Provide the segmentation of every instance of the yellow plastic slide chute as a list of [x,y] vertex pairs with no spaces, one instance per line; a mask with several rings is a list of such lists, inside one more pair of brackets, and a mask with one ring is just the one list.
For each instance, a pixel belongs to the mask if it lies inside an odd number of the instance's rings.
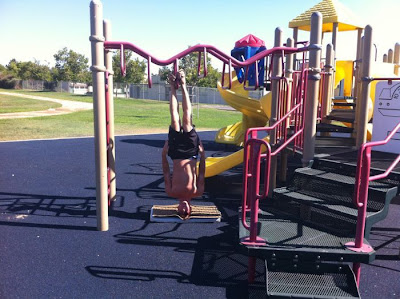
[[[238,165],[242,163],[243,163],[244,153],[244,149],[235,152],[234,153],[224,157],[208,157],[206,160],[206,166],[205,177],[211,177],[217,175]],[[268,143],[269,141],[269,136],[268,136],[263,139],[267,141]]]
[[[219,130],[216,137],[217,142],[242,145],[245,133],[248,128],[265,126],[268,122],[271,109],[271,93],[268,93],[259,100],[248,97],[248,91],[244,90],[242,84],[238,81],[236,76],[233,77],[231,89],[223,89],[219,81],[217,86],[221,95],[228,104],[243,114],[242,121],[226,127]],[[224,157],[210,157],[206,159],[206,171],[205,176],[208,177],[214,176],[232,168],[242,163],[243,161],[243,149]],[[225,78],[225,82],[228,82],[229,78]],[[264,139],[269,141],[269,136]]]
[[[242,121],[223,128],[218,131],[216,135],[215,141],[219,143],[234,144],[241,146],[243,142],[245,133],[248,128],[265,126],[269,120],[271,100],[271,94],[269,93],[264,96],[260,99],[254,99],[248,96],[248,91],[244,90],[243,85],[237,79],[237,78],[234,72],[231,89],[223,89],[220,82],[218,82],[217,87],[223,99],[232,107],[242,113]],[[227,73],[224,81],[228,83]]]

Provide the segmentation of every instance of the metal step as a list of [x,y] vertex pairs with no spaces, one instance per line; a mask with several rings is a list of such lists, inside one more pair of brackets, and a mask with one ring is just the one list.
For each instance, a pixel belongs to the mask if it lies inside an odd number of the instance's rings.
[[[348,206],[352,206],[352,201],[354,188],[355,178],[353,177],[312,168],[300,168],[295,170],[295,171],[292,183],[288,189],[322,199],[331,197],[335,198]],[[371,181],[368,194],[368,211],[378,211],[384,208],[387,201],[396,196],[397,188],[390,184],[375,181]]]
[[360,298],[359,290],[352,269],[346,264],[310,263],[304,263],[292,261],[265,261],[266,271],[266,287],[267,297],[272,298]]
[[352,123],[354,123],[355,117],[355,110],[349,109],[333,109],[330,114],[325,117],[329,120],[335,120],[343,122]]
[[353,100],[356,98],[352,96],[336,96],[332,98],[334,99],[332,100],[347,100],[351,99]]
[[316,141],[316,147],[350,147],[355,146],[355,139],[350,137],[345,137],[325,136],[317,136]]
[[330,132],[347,133],[351,133],[353,132],[353,128],[345,127],[332,124],[324,123],[320,123],[318,124],[317,125],[317,132]]
[[349,107],[355,107],[356,105],[355,103],[351,102],[352,103],[346,102],[333,102],[333,106],[336,107],[334,106]]
[[[318,180],[334,182],[339,185],[343,187],[354,187],[355,179],[353,176],[349,176],[326,171],[307,167],[302,168],[295,169],[295,173],[301,175],[314,178]],[[392,189],[396,188],[390,184],[378,181],[372,181],[369,185],[369,192],[374,192],[375,194],[382,193],[387,193]],[[326,191],[325,189],[320,191]]]
[[[349,249],[345,246],[346,243],[354,241],[355,238],[339,236],[316,226],[308,224],[303,221],[277,210],[270,206],[265,206],[259,212],[259,217],[258,221],[259,229],[259,237],[265,239],[267,243],[265,246],[260,246],[246,245],[242,243],[239,247],[244,254],[268,260],[283,259],[298,259],[301,261],[333,261],[369,263],[375,259],[375,251],[371,248],[371,252],[356,252]],[[249,236],[249,233],[244,227],[241,220],[241,212],[239,212],[239,238],[241,240]],[[365,243],[369,246],[368,240],[364,239]],[[248,222],[249,220],[249,215],[245,215]]]
[[[356,220],[358,212],[357,209],[351,206],[344,206],[337,202],[318,198],[310,196],[297,192],[289,190],[285,187],[281,187],[283,188],[279,188],[273,189],[279,199],[283,198],[287,200],[291,200],[309,205],[315,206],[321,209],[349,218]],[[370,215],[374,212],[366,212]]]
[[[351,176],[355,176],[356,172],[358,151],[350,151],[350,152],[341,154],[341,156],[348,158],[342,161],[341,157],[332,156],[320,157],[316,157],[314,161],[313,168],[346,175]],[[386,170],[388,162],[394,160],[397,156],[397,154],[384,153],[373,151],[372,154],[372,165],[378,166],[381,165],[382,169],[377,168],[372,166],[371,168],[370,175],[377,175],[382,173]],[[394,186],[400,186],[400,172],[392,171],[387,178],[378,181],[385,183],[390,184]],[[380,164],[385,163],[385,166]]]
[[[304,221],[318,225],[330,231],[342,236],[354,236],[356,229],[358,210],[352,206],[348,206],[341,204],[344,203],[326,195],[323,199],[307,195],[302,193],[289,190],[285,187],[274,189],[274,206],[279,209],[287,212]],[[381,219],[378,215],[380,211],[376,212],[367,212],[365,236],[368,240],[371,226]]]

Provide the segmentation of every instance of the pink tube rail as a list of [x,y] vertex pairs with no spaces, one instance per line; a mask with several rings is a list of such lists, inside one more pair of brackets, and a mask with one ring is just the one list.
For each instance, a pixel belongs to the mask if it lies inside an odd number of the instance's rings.
[[358,157],[353,202],[358,209],[357,225],[356,230],[356,234],[354,246],[357,250],[363,247],[363,242],[365,227],[365,222],[367,206],[369,182],[381,179],[386,178],[394,168],[400,161],[400,155],[397,157],[384,173],[370,177],[371,151],[372,147],[383,145],[388,143],[392,138],[400,129],[400,121],[395,128],[391,132],[384,140],[365,143],[360,147]]
[[[215,47],[210,45],[204,45],[200,44],[187,49],[166,60],[162,60],[155,57],[132,43],[120,41],[104,41],[104,49],[115,49],[121,51],[121,71],[123,75],[126,71],[126,66],[124,57],[124,50],[130,50],[142,57],[148,60],[148,84],[150,88],[152,84],[151,80],[150,65],[153,63],[160,66],[164,66],[174,64],[174,70],[177,71],[178,65],[178,60],[193,52],[199,52],[198,73],[199,75],[201,62],[200,64],[201,53],[203,53],[203,73],[205,77],[207,74],[207,52],[224,63],[223,67],[225,70],[225,65],[228,64],[230,74],[232,67],[246,67],[256,63],[257,67],[257,61],[263,59],[267,56],[276,53],[288,54],[304,52],[308,50],[308,47],[299,48],[287,47],[277,47],[267,50],[262,51],[244,62],[239,61],[231,56],[224,53]],[[232,84],[232,78],[230,77],[229,84],[229,89]],[[221,83],[223,82],[224,72],[223,70]],[[228,88],[223,85],[223,88]]]
[[108,203],[110,206],[111,202],[110,196],[111,188],[111,175],[110,162],[109,160],[111,156],[112,158],[112,146],[113,146],[110,141],[110,113],[109,108],[110,102],[108,90],[109,90],[109,73],[110,72],[106,71],[105,76],[105,101],[106,123],[106,133],[107,155],[107,172],[108,194]]
[[[299,141],[302,137],[304,126],[304,102],[306,95],[303,88],[306,84],[307,76],[305,76],[307,70],[303,70],[294,76],[294,81],[289,82],[287,78],[280,78],[278,86],[278,114],[279,120],[271,126],[267,127],[252,128],[248,129],[245,136],[244,155],[243,183],[242,210],[242,225],[250,232],[249,236],[240,241],[244,244],[254,246],[261,246],[266,244],[266,240],[263,240],[257,236],[257,227],[259,208],[259,200],[266,199],[269,192],[270,171],[271,157],[275,156],[279,153],[291,143],[303,143]],[[276,134],[279,145],[272,151],[270,145],[266,140],[258,138],[258,132],[262,132],[271,134]],[[264,190],[260,194],[260,161],[265,158],[265,169]],[[288,125],[291,125],[295,133],[288,138]],[[288,112],[284,113],[286,107],[289,100],[293,106]],[[246,220],[246,213],[250,211],[250,225]],[[289,84],[292,84],[291,94],[289,94]]]

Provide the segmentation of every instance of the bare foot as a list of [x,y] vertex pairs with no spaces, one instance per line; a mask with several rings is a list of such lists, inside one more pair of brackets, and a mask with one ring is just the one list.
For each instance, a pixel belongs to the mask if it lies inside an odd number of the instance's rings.
[[181,201],[178,206],[178,215],[184,220],[188,219],[189,218],[191,213],[191,209],[190,205],[188,201]]

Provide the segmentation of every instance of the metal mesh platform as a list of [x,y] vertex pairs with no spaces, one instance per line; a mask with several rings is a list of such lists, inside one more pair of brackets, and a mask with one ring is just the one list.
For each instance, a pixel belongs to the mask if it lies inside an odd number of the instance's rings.
[[[375,252],[365,253],[352,251],[346,248],[345,244],[355,239],[353,238],[340,236],[324,229],[317,227],[278,211],[268,207],[268,211],[260,210],[259,215],[259,236],[267,241],[267,245],[258,247],[250,246],[246,247],[248,255],[261,257],[267,259],[278,256],[280,258],[291,257],[295,255],[301,256],[307,259],[320,259],[329,261],[371,262],[374,258]],[[239,236],[241,239],[248,236],[249,232],[244,228],[239,217]],[[369,245],[368,241],[364,239],[364,242]]]
[[360,298],[354,275],[352,271],[348,265],[338,265],[321,263],[319,264],[308,264],[304,263],[300,264],[292,261],[287,261],[283,262],[266,262],[266,284],[268,297],[293,298],[293,294],[301,298]]

